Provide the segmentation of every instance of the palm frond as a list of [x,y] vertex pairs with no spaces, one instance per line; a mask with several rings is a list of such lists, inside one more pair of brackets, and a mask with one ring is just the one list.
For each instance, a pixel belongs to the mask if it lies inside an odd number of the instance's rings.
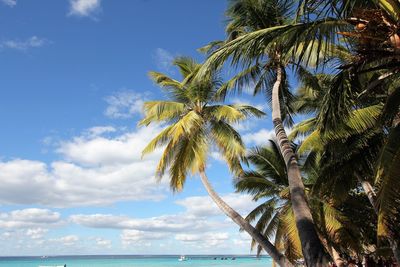
[[226,161],[231,171],[239,175],[242,171],[240,160],[244,160],[245,148],[242,140],[239,134],[233,127],[221,120],[210,120],[210,135],[211,139],[219,149],[222,155]]
[[391,219],[395,218],[398,212],[398,208],[400,201],[400,125],[398,125],[390,130],[388,139],[381,153],[376,174],[376,184],[378,188],[377,203],[379,208],[378,225],[378,236],[388,236],[388,231]]
[[139,122],[139,126],[147,126],[152,123],[161,122],[177,119],[181,116],[185,109],[185,105],[182,103],[170,101],[149,101],[144,103],[143,108],[145,113],[145,117]]
[[173,79],[162,73],[158,72],[151,71],[149,74],[150,78],[157,84],[163,88],[184,89],[183,88],[182,84],[178,81]]

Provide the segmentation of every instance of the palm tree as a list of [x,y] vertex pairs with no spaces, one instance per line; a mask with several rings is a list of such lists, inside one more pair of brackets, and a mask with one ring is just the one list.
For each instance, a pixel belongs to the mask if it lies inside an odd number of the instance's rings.
[[[286,67],[292,60],[291,53],[287,53],[286,48],[279,42],[270,42],[271,37],[260,39],[255,43],[250,41],[262,31],[267,35],[272,32],[275,37],[279,35],[279,29],[285,29],[291,25],[289,21],[293,15],[293,1],[265,0],[236,0],[231,2],[227,13],[230,19],[228,26],[228,32],[231,37],[227,42],[219,43],[220,47],[213,51],[200,72],[200,77],[225,61],[231,56],[234,64],[240,63],[248,68],[227,84],[240,84],[244,81],[253,80],[256,85],[256,93],[259,85],[270,94],[272,110],[272,119],[279,147],[284,158],[289,180],[290,195],[297,227],[302,246],[303,255],[308,267],[319,266],[327,264],[326,253],[317,233],[311,211],[308,204],[302,179],[296,156],[287,137],[283,122],[284,116],[289,113],[281,113],[289,107],[284,105],[288,99],[284,97],[289,95]],[[307,53],[311,55],[313,49],[307,49]]]
[[139,125],[148,125],[152,123],[167,123],[166,127],[147,146],[143,151],[144,155],[151,152],[160,146],[164,150],[157,167],[157,177],[161,178],[168,170],[170,181],[170,186],[173,191],[179,191],[183,189],[188,173],[199,174],[202,182],[209,195],[221,210],[263,247],[266,252],[281,266],[291,266],[290,262],[264,236],[239,214],[220,198],[211,185],[206,174],[207,160],[210,149],[214,147],[221,153],[232,172],[237,176],[242,172],[241,163],[245,155],[245,148],[240,136],[230,124],[241,121],[250,116],[261,117],[264,113],[255,108],[247,105],[225,105],[218,102],[216,94],[221,82],[217,74],[213,73],[206,76],[200,81],[193,79],[202,65],[189,58],[183,57],[175,59],[174,63],[178,68],[183,78],[181,82],[160,73],[150,72],[151,78],[167,92],[172,101],[153,101],[144,103],[145,116]]
[[[250,151],[248,158],[251,165],[255,167],[255,171],[248,171],[234,183],[238,191],[250,193],[256,202],[261,199],[267,199],[253,210],[245,219],[252,221],[257,220],[256,228],[264,233],[264,235],[270,237],[275,236],[275,246],[282,249],[283,252],[290,261],[294,262],[302,257],[301,246],[293,214],[293,210],[290,201],[290,197],[287,173],[284,160],[278,146],[274,141],[270,140],[269,146],[257,148]],[[324,240],[324,245],[338,266],[344,266],[344,261],[341,257],[337,249],[344,250],[358,250],[360,246],[355,240],[358,240],[358,232],[353,229],[349,228],[350,222],[328,201],[309,194],[310,203],[313,215],[316,220],[318,232],[321,239]],[[307,177],[307,187],[312,188],[313,179],[318,171],[316,169],[308,168]]]
[[[400,192],[396,186],[396,171],[398,167],[395,160],[398,147],[398,138],[395,127],[388,136],[378,121],[385,115],[384,104],[376,100],[374,94],[368,98],[364,98],[364,106],[358,103],[358,107],[349,112],[340,125],[336,125],[335,129],[320,131],[319,123],[318,118],[311,118],[296,125],[291,135],[292,140],[299,134],[307,136],[300,146],[299,151],[303,154],[310,151],[320,153],[322,158],[321,162],[324,166],[317,185],[323,185],[326,191],[334,192],[336,198],[341,196],[346,197],[348,192],[359,182],[380,220],[378,224],[378,236],[387,238],[397,262],[400,258],[400,251],[398,244],[399,236],[393,226],[399,224],[392,219],[398,217],[398,204]],[[332,75],[324,75],[320,74],[315,76],[303,69],[302,74],[302,85],[298,92],[299,100],[295,106],[298,112],[308,112],[318,116],[330,107],[336,105],[337,99],[332,97],[330,91],[336,90],[341,87],[346,87],[346,82],[341,82],[339,87]],[[378,174],[375,173],[376,165],[380,156]],[[381,196],[380,200],[375,192],[375,188],[379,189]],[[376,174],[378,179],[373,187],[373,181]],[[353,82],[352,91],[357,91],[357,88]],[[388,180],[392,186],[387,185]]]

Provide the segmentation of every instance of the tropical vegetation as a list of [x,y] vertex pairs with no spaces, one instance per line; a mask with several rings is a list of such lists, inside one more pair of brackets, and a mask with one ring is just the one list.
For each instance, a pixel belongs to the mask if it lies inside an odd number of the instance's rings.
[[[220,209],[253,238],[252,245],[258,253],[267,252],[279,266],[292,266],[303,258],[306,266],[325,266],[332,262],[339,266],[346,266],[351,258],[360,260],[370,254],[400,263],[400,13],[400,0],[229,0],[227,11],[226,40],[210,40],[209,44],[199,49],[207,56],[201,65],[190,58],[180,57],[174,60],[183,78],[179,81],[158,72],[150,72],[150,77],[167,92],[168,100],[150,101],[145,104],[145,115],[140,124],[163,123],[164,128],[148,145],[142,153],[147,154],[161,147],[163,152],[156,171],[159,178],[168,176],[172,190],[181,191],[189,174],[199,175],[208,193]],[[240,96],[244,88],[252,88],[254,95],[265,94],[271,110],[275,136],[273,141],[265,140],[265,146],[250,149],[245,146],[234,124],[251,117],[261,117],[265,113],[250,105],[227,104],[232,93]],[[259,206],[244,218],[221,199],[211,185],[206,174],[208,157],[214,148],[222,155],[232,175],[237,191],[251,194]],[[220,74],[226,68],[231,69],[232,76],[223,81]]]

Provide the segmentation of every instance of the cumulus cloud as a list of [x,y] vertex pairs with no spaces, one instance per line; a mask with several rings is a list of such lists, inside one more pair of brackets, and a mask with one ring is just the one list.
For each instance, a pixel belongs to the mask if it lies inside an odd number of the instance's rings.
[[31,228],[26,230],[26,235],[32,239],[40,239],[44,237],[44,236],[48,231],[48,229],[38,228]]
[[[198,217],[207,217],[211,216],[220,215],[221,212],[214,202],[207,196],[194,196],[179,200],[175,203],[186,208],[188,214],[191,214]],[[221,197],[227,203],[234,209],[243,215],[247,215],[251,210],[255,208],[257,204],[253,201],[250,195],[232,193]]]
[[49,239],[50,243],[51,242],[59,243],[65,246],[72,246],[76,244],[80,239],[77,235],[66,235],[68,236],[64,236],[57,238]]
[[17,0],[1,0],[2,3],[8,6],[12,7],[16,6],[17,2]]
[[275,134],[273,129],[269,130],[265,129],[261,129],[261,130],[255,132],[247,133],[242,136],[242,138],[246,144],[255,145],[259,146],[260,145],[264,145],[268,144],[268,140],[270,139],[274,139],[275,138]]
[[90,17],[99,12],[100,11],[100,7],[101,1],[99,0],[70,0],[70,8],[69,15],[71,15],[83,17]]
[[225,232],[206,232],[208,233],[192,234],[179,234],[175,235],[175,239],[182,242],[186,245],[192,246],[204,249],[210,248],[214,248],[226,245],[226,240],[227,242],[230,238],[229,234]]
[[105,98],[106,103],[107,102],[108,106],[105,111],[105,115],[110,118],[117,119],[123,119],[132,118],[134,115],[141,114],[143,107],[145,97],[141,94],[136,93],[132,91],[121,91]]
[[[231,239],[230,235],[226,232],[228,229],[237,231],[238,227],[229,219],[220,219],[225,217],[208,196],[195,196],[176,201],[176,204],[183,206],[186,210],[180,213],[146,218],[133,218],[128,216],[107,214],[76,214],[70,216],[69,221],[82,226],[92,228],[115,229],[121,229],[121,242],[124,247],[131,245],[150,246],[153,240],[170,240],[171,237],[184,243],[188,243],[192,246],[206,250],[211,247],[220,247],[227,244],[227,240]],[[221,197],[230,205],[244,215],[257,205],[251,201],[251,197],[247,195],[229,194]],[[236,236],[237,242],[240,242],[241,238]]]
[[33,36],[25,40],[16,40],[18,39],[12,40],[7,40],[0,42],[0,48],[3,49],[10,49],[22,51],[27,51],[28,49],[41,47],[50,43],[48,40],[35,36]]
[[123,229],[127,229],[150,232],[167,232],[169,233],[185,231],[201,231],[223,227],[229,224],[228,223],[215,220],[208,220],[205,218],[200,218],[187,214],[182,214],[164,215],[148,218],[133,218],[125,216],[119,216],[108,214],[93,214],[89,215],[77,214],[70,217],[71,222],[87,227],[94,228]]
[[164,182],[158,185],[155,181],[154,172],[159,154],[158,152],[142,160],[140,155],[143,148],[159,130],[157,127],[148,127],[121,134],[115,137],[89,136],[85,135],[76,137],[69,141],[61,142],[58,151],[64,159],[59,161],[55,161],[48,164],[38,161],[16,159],[9,161],[0,162],[0,204],[39,204],[54,207],[86,206],[95,205],[108,205],[119,201],[160,200],[164,197],[167,187]]
[[144,240],[144,242],[152,240],[160,240],[165,238],[168,237],[168,233],[159,233],[149,232],[134,230],[123,230],[121,236],[121,241],[124,246],[129,245],[135,245],[142,244]]
[[179,234],[175,235],[175,239],[180,241],[189,242],[195,242],[199,241],[210,242],[217,240],[220,241],[229,239],[229,234],[227,233],[203,233],[199,234]]
[[0,213],[0,228],[13,228],[11,229],[20,228],[28,228],[37,227],[42,225],[46,225],[56,224],[61,221],[61,217],[60,213],[51,211],[47,209],[30,208],[28,209],[16,210],[6,213]]
[[[186,211],[176,214],[164,215],[147,218],[134,218],[122,215],[102,214],[76,214],[70,216],[70,222],[92,228],[125,229],[129,229],[138,231],[155,232],[166,232],[170,233],[185,232],[204,232],[221,229],[234,224],[228,220],[222,222],[218,217],[214,218],[214,216],[224,216],[211,199],[207,196],[195,196],[193,197],[188,197],[184,199],[176,201],[175,203],[184,207]],[[257,204],[252,201],[251,196],[247,195],[233,194],[229,194],[221,197],[236,210],[244,215],[248,214]]]
[[96,238],[95,241],[97,246],[102,247],[111,248],[112,246],[112,241],[110,240],[105,239],[101,238]]

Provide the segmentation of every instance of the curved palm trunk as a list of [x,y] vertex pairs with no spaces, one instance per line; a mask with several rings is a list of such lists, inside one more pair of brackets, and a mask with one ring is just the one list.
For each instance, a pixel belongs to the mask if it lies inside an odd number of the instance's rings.
[[323,246],[317,234],[312,216],[308,205],[302,180],[296,157],[285,132],[282,121],[280,109],[279,92],[282,81],[284,71],[282,67],[277,67],[277,78],[273,87],[272,94],[272,118],[278,143],[286,164],[291,198],[292,205],[302,247],[303,256],[308,267],[323,266],[328,265],[328,258]]
[[205,188],[210,196],[219,208],[230,218],[239,226],[249,234],[281,267],[288,266],[286,267],[290,267],[294,266],[286,259],[286,257],[279,252],[274,245],[247,221],[239,214],[234,210],[225,202],[222,200],[212,187],[204,171],[201,171],[200,174],[201,180]]
[[335,263],[337,267],[345,267],[345,262],[343,258],[341,257],[339,253],[333,246],[329,245],[327,240],[323,238],[322,242],[326,249],[329,254]]
[[345,263],[344,259],[342,258],[336,249],[332,248],[332,257],[336,265],[336,266],[340,267],[344,267],[346,266]]
[[[376,215],[379,212],[376,203],[376,195],[374,190],[371,184],[367,181],[362,179],[357,174],[357,178],[360,183],[361,183],[362,187],[375,211]],[[400,251],[399,244],[391,237],[393,236],[389,236],[388,239],[391,248],[395,258],[398,265],[400,265]]]

